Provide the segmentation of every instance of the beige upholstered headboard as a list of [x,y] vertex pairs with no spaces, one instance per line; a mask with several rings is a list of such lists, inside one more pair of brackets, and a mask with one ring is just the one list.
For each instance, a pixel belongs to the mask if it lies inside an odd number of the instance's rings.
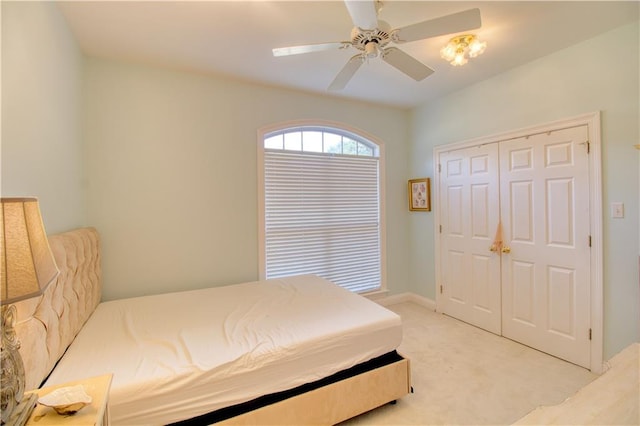
[[102,285],[100,260],[99,237],[97,231],[92,228],[84,228],[49,236],[49,241],[60,273],[55,282],[49,285],[42,296],[16,303],[18,313],[17,318],[16,331],[21,344],[20,352],[25,365],[26,382],[25,389],[37,388],[48,375],[100,301]]

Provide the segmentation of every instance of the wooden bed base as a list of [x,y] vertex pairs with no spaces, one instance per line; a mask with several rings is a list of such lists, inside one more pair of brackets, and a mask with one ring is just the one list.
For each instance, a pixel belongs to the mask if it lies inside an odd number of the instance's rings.
[[224,425],[258,425],[262,424],[317,425],[336,424],[403,397],[411,391],[409,360],[403,358],[395,362],[336,382],[296,396],[249,412],[218,423]]

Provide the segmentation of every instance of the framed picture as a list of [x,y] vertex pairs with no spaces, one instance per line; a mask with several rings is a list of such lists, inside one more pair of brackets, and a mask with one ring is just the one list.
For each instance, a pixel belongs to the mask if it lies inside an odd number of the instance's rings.
[[430,178],[421,178],[417,179],[412,179],[408,181],[409,209],[411,211],[431,211],[430,182]]

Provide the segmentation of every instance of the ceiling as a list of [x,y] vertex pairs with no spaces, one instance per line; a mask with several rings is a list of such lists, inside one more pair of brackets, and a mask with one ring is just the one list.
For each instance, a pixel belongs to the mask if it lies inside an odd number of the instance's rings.
[[484,54],[461,67],[454,67],[439,57],[439,50],[451,36],[445,36],[395,45],[436,71],[418,83],[377,58],[363,65],[344,89],[338,92],[327,91],[328,86],[350,57],[358,52],[354,49],[335,50],[283,57],[273,57],[271,48],[348,40],[353,23],[343,1],[65,1],[58,4],[83,52],[89,55],[158,65],[228,76],[259,83],[408,108],[424,104],[435,98],[446,94],[638,19],[639,2],[635,1],[547,1],[490,1],[486,2],[386,0],[378,16],[396,28],[476,7],[481,11],[482,27],[472,32],[489,44]]

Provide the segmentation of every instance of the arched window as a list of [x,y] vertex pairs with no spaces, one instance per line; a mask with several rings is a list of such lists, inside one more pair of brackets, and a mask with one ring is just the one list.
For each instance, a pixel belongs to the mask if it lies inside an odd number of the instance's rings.
[[381,238],[381,149],[377,144],[355,133],[338,128],[323,126],[296,126],[263,133],[260,141],[258,173],[262,180],[260,205],[261,225],[260,274],[263,279],[303,274],[315,274],[330,280],[354,292],[367,292],[382,289],[383,261]]

